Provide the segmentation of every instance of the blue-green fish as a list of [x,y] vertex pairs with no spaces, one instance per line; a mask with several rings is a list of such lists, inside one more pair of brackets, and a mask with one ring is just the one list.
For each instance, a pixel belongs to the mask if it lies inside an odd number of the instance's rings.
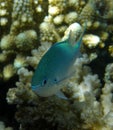
[[[51,96],[55,94],[60,96],[63,98],[64,98],[63,92],[61,96],[61,91],[60,90],[63,86],[64,85],[59,85],[61,82],[62,81],[70,76],[75,70],[73,71],[72,69],[75,61],[78,56],[79,56],[80,52],[80,47],[82,40],[82,39],[85,29],[84,29],[82,33],[78,39],[76,43],[73,39],[72,31],[71,30],[68,39],[64,41],[56,43],[47,51],[41,59],[35,72],[33,76],[31,85],[34,92],[40,96],[45,97]],[[60,95],[59,94],[60,92]]]

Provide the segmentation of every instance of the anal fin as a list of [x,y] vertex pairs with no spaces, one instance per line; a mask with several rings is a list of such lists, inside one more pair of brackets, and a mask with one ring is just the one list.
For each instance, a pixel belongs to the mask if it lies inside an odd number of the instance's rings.
[[56,96],[57,96],[62,99],[68,100],[68,99],[64,94],[64,93],[59,90],[56,94]]

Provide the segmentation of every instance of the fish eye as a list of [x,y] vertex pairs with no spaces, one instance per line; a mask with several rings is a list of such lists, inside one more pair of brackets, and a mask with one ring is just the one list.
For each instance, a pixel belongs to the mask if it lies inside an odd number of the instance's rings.
[[54,82],[55,83],[57,83],[57,79],[55,77]]
[[57,82],[57,79],[54,79],[55,82]]
[[44,79],[42,83],[42,87],[43,86],[47,84],[47,79]]
[[48,82],[47,81],[46,79],[43,81],[44,85]]

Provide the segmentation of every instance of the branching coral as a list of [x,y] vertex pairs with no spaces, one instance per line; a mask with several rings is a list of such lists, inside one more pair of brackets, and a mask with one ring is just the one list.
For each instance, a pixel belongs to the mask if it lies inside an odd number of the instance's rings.
[[15,0],[14,1],[12,16],[12,20],[13,22],[11,26],[10,33],[14,33],[14,34],[18,32],[19,30],[17,29],[21,29],[23,30],[27,28],[35,28],[33,27],[37,25],[36,24],[37,20],[35,18],[40,16],[40,20],[41,19],[43,18],[44,10],[43,5],[44,7],[44,2],[42,6],[42,3],[44,1],[40,0],[38,1],[36,0],[33,1],[29,0],[25,0],[21,1],[23,0],[19,1]]
[[5,126],[4,122],[0,121],[0,130],[13,130],[13,128],[9,127],[5,127]]
[[94,48],[99,44],[100,40],[100,38],[98,36],[90,34],[88,36],[88,34],[84,36],[83,41],[85,45],[89,48]]
[[[11,9],[12,11],[11,7],[12,9],[12,4],[11,0],[1,0],[0,3],[0,26],[3,27],[9,27],[8,23],[9,24],[11,22],[10,18],[11,18],[10,14],[11,16],[10,11]],[[1,27],[1,29],[2,29],[2,28]],[[5,31],[6,31],[6,30],[5,29]]]
[[[56,124],[57,125],[57,129],[62,130],[62,129],[69,130],[75,129],[75,130],[79,129],[83,130],[88,129],[96,130],[94,129],[104,130],[102,129],[107,128],[107,130],[111,130],[112,126],[111,124],[107,122],[108,120],[112,119],[111,115],[111,111],[112,105],[110,93],[112,89],[112,83],[108,84],[106,78],[105,82],[106,82],[102,90],[102,95],[101,92],[101,84],[97,74],[92,74],[91,69],[91,68],[85,65],[91,62],[87,55],[84,55],[83,58],[78,58],[75,63],[75,67],[76,73],[66,82],[65,87],[67,87],[63,89],[63,91],[69,98],[70,99],[65,101],[54,96],[44,99],[40,97],[39,97],[33,93],[30,87],[30,82],[32,75],[32,70],[31,72],[24,68],[20,68],[18,71],[19,78],[19,82],[16,83],[17,88],[10,88],[7,94],[7,99],[8,103],[13,104],[18,104],[17,112],[16,113],[16,117],[17,121],[21,124],[21,129],[28,129],[28,123],[29,125],[29,129],[33,129],[35,130],[36,128],[40,129],[47,127],[47,129],[56,128]],[[51,44],[43,43],[36,51],[36,49],[32,51],[32,57],[27,57],[27,62],[34,67],[36,67],[35,60],[36,59],[38,59],[37,64],[44,53],[45,53]],[[110,75],[111,69],[113,67],[107,67],[106,72],[107,72],[105,76]],[[75,24],[78,28],[79,27],[76,31],[80,31],[81,27],[76,22],[73,26],[73,28]],[[65,35],[64,39],[69,34],[69,30],[72,25],[67,29]],[[106,90],[109,84],[111,86],[108,92]],[[108,105],[105,105],[106,101],[106,95],[107,97],[107,101]],[[73,120],[70,123],[69,120]],[[45,125],[43,128],[43,124],[45,124]],[[98,100],[100,97],[100,101]]]
[[105,10],[104,17],[112,21],[113,13],[113,2],[112,4],[111,0],[104,0],[104,2],[107,6],[106,5]]
[[[18,74],[20,75],[20,80],[17,84],[18,87],[17,88],[9,89],[9,91],[7,95],[7,100],[10,104],[14,103],[18,104],[18,111],[16,114],[16,118],[21,124],[22,129],[24,129],[24,127],[28,129],[27,124],[30,124],[30,130],[31,128],[36,129],[34,128],[43,129],[41,128],[45,129],[45,125],[43,128],[44,123],[48,129],[55,128],[57,124],[57,128],[60,129],[65,129],[69,130],[74,128],[75,127],[76,129],[80,129],[80,124],[79,120],[81,120],[76,116],[78,115],[76,109],[70,106],[70,102],[63,100],[59,99],[59,98],[54,96],[46,99],[42,99],[34,94],[30,88],[29,80],[32,75],[32,73],[27,71],[25,68],[18,70]],[[23,112],[24,110],[24,114],[22,114]],[[70,119],[71,121],[69,124]],[[27,105],[27,106],[25,105],[26,103]],[[23,105],[23,107],[20,106]],[[66,123],[67,121],[68,123]],[[73,114],[74,113],[76,114]]]
[[[46,126],[47,129],[70,130],[101,130],[105,129],[108,130],[112,130],[112,119],[113,112],[112,108],[113,104],[112,100],[113,80],[112,72],[113,68],[112,62],[113,52],[112,46],[113,40],[112,34],[113,28],[112,19],[113,5],[111,0],[50,0],[47,1],[43,0],[14,0],[13,2],[10,0],[0,0],[0,27],[1,31],[0,36],[0,78],[2,86],[6,88],[10,88],[7,95],[7,102],[10,104],[17,104],[16,118],[20,125],[20,130],[27,130],[45,129]],[[83,44],[81,48],[82,53],[86,53],[89,55],[78,59],[75,64],[75,68],[76,72],[74,76],[67,81],[66,80],[65,88],[62,90],[69,100],[65,101],[58,98],[54,96],[46,99],[43,99],[34,94],[31,90],[30,85],[33,70],[37,65],[43,54],[51,47],[52,43],[63,40],[68,38],[69,31],[75,29],[75,35],[73,40],[77,39],[82,27],[84,27],[85,22],[87,22],[86,33],[83,39]],[[13,79],[13,85],[9,82]],[[12,88],[10,87],[15,87],[15,83],[17,88]]]
[[[112,105],[113,107],[112,97],[113,83],[112,83],[110,78],[111,76],[110,72],[111,73],[113,71],[112,64],[109,64],[106,68],[105,79],[105,83],[103,87],[101,96],[100,101],[93,101],[89,102],[93,105],[89,110],[89,104],[86,106],[88,106],[87,108],[83,110],[82,115],[83,118],[87,118],[86,122],[91,122],[89,123],[89,127],[90,129],[94,128],[92,129],[96,129],[98,128],[100,130],[104,129],[108,130],[112,130],[113,126],[111,122],[113,119],[113,112]],[[88,125],[85,125],[86,129],[88,129]],[[88,99],[91,100],[91,97]],[[95,115],[95,118],[92,117]],[[109,75],[110,77],[106,77]],[[94,98],[94,97],[92,99],[96,100]],[[94,104],[91,103],[94,102]],[[84,117],[87,116],[89,117]]]
[[[12,64],[12,67],[16,69],[17,72],[18,68],[19,67],[15,67],[15,61],[18,62],[16,56],[17,58],[18,53],[20,54],[22,59],[25,59],[26,55],[28,55],[29,51],[33,49],[39,45],[38,42],[38,37],[37,33],[39,32],[38,28],[39,28],[40,21],[41,19],[42,20],[45,14],[44,12],[45,10],[45,5],[47,5],[47,2],[44,2],[41,0],[38,1],[38,0],[33,1],[29,0],[20,1],[14,0],[13,3],[9,0],[7,1],[0,1],[0,17],[1,25],[0,23],[1,29],[3,28],[2,32],[0,35],[1,39],[0,43],[1,63],[3,60],[5,66],[0,66],[0,71],[4,70],[5,68],[3,67],[7,66],[8,62],[10,61],[9,65],[10,64]],[[2,74],[1,72],[1,78],[4,79],[6,74],[4,74],[5,70]],[[38,19],[36,19],[36,17],[40,17],[40,20]],[[7,19],[4,22],[3,24],[3,19]],[[12,76],[9,79],[14,76],[12,72]],[[25,65],[24,63],[21,67]],[[6,32],[6,28],[8,28],[7,30]],[[41,3],[43,2],[43,4]]]
[[[78,59],[75,63],[75,67],[77,70],[76,74],[70,79],[66,86],[68,86],[67,90],[65,89],[64,88],[64,92],[69,94],[70,100],[64,100],[60,99],[57,97],[53,96],[45,99],[41,98],[34,94],[30,88],[30,83],[29,85],[30,78],[33,74],[24,68],[19,70],[18,73],[20,76],[20,80],[17,84],[18,88],[9,89],[9,91],[7,94],[7,100],[10,104],[14,103],[18,104],[17,112],[16,114],[16,118],[21,124],[21,128],[24,129],[28,128],[28,123],[30,129],[45,129],[44,125],[44,123],[47,128],[47,129],[56,128],[56,124],[57,125],[57,129],[61,130],[63,129],[68,130],[72,130],[72,129],[76,130],[81,129],[81,130],[90,129],[94,130],[97,129],[101,130],[105,129],[110,130],[112,129],[112,106],[113,104],[111,98],[111,93],[113,85],[106,80],[106,82],[103,88],[102,95],[101,92],[101,85],[99,80],[98,79],[97,75],[93,75],[91,72],[90,68],[87,66],[83,66],[84,63],[89,63],[89,61],[86,56],[84,58]],[[109,67],[106,68],[106,73],[109,73],[108,70]],[[98,99],[101,94],[100,102]]]
[[95,5],[95,1],[91,0],[89,0],[89,1],[83,9],[80,14],[79,19],[81,23],[85,21],[88,21],[88,25],[91,24],[93,23],[91,22],[93,22],[96,11],[95,12],[96,6]]

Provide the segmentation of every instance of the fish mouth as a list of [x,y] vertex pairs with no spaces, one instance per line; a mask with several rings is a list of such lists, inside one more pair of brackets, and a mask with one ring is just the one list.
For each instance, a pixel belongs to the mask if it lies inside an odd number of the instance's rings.
[[31,87],[33,91],[36,91],[37,88],[41,86],[39,85],[32,85]]

